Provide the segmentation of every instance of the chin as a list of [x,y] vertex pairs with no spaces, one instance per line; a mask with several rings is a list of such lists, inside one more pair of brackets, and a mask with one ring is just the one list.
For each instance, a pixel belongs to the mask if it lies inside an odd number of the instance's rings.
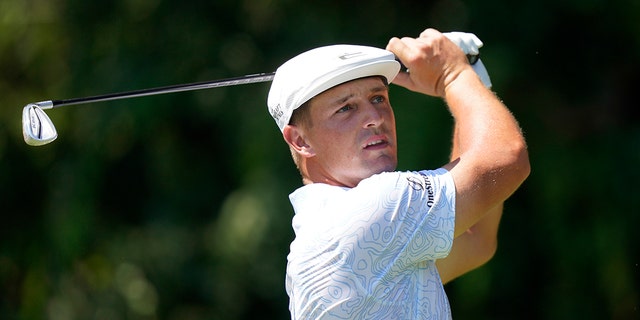
[[381,165],[374,167],[372,171],[372,175],[384,172],[392,172],[396,170],[396,167],[397,165],[394,161],[393,163],[389,163]]
[[397,166],[397,159],[394,157],[388,156],[390,157],[385,157],[381,164],[381,172],[391,172],[396,170]]

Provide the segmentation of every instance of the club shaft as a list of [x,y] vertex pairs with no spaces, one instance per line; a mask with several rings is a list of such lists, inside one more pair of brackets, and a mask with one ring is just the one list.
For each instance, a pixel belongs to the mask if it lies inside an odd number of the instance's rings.
[[201,82],[168,86],[115,93],[86,97],[61,100],[54,100],[44,101],[35,103],[44,109],[54,108],[64,106],[107,101],[131,98],[155,95],[180,92],[206,89],[246,84],[272,81],[275,73],[259,73],[261,74],[248,75],[240,77]]
[[[272,81],[275,75],[275,71],[270,73],[263,73],[231,78],[201,82],[160,87],[100,95],[78,98],[74,98],[62,100],[50,100],[33,103],[44,109],[49,109],[64,106],[90,103],[132,98],[139,97],[163,94],[180,92],[207,89],[221,87],[255,83]],[[479,55],[467,55],[469,62],[473,64],[478,61]]]
[[[65,106],[124,99],[147,96],[188,91],[207,89],[221,87],[255,83],[272,81],[275,75],[275,71],[270,73],[262,73],[231,78],[201,82],[160,87],[100,95],[78,98],[74,98],[62,100],[51,100],[38,102],[34,103],[43,109],[47,109]],[[468,60],[472,65],[477,62],[479,55],[467,55]]]

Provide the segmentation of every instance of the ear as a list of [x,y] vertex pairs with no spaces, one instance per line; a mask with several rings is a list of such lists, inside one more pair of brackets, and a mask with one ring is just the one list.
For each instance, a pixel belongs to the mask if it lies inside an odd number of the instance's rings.
[[283,129],[282,133],[285,140],[294,151],[303,157],[309,158],[315,156],[315,152],[306,139],[304,130],[300,127],[295,125],[286,125]]

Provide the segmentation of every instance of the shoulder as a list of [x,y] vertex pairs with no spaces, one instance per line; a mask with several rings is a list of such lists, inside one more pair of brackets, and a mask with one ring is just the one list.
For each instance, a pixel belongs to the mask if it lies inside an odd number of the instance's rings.
[[426,191],[436,189],[445,189],[454,187],[454,181],[449,171],[445,169],[441,168],[436,170],[384,172],[363,180],[360,183],[355,189],[366,190],[379,190],[383,192],[393,190]]
[[439,204],[450,206],[455,203],[455,188],[451,174],[445,168],[436,170],[414,171],[399,171],[379,173],[363,180],[355,188],[338,187],[320,183],[306,185],[293,192],[289,197],[297,213],[322,211],[337,212],[356,212],[365,209],[370,213],[373,209],[392,208],[396,210],[411,207],[423,212]]
[[378,174],[364,180],[354,188],[349,190],[345,195],[349,202],[389,208],[393,207],[395,210],[410,209],[425,212],[433,208],[442,208],[448,210],[453,210],[455,203],[455,187],[453,178],[447,170],[443,169],[436,170],[393,172],[387,172]]

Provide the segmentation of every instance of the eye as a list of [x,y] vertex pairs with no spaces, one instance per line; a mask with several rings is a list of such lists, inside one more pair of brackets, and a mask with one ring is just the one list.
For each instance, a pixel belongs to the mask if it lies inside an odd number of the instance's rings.
[[342,113],[350,110],[354,108],[352,106],[351,104],[347,104],[343,106],[338,109],[336,113]]
[[373,99],[371,99],[371,102],[374,104],[382,103],[385,102],[385,97],[380,95],[378,96],[373,97]]

